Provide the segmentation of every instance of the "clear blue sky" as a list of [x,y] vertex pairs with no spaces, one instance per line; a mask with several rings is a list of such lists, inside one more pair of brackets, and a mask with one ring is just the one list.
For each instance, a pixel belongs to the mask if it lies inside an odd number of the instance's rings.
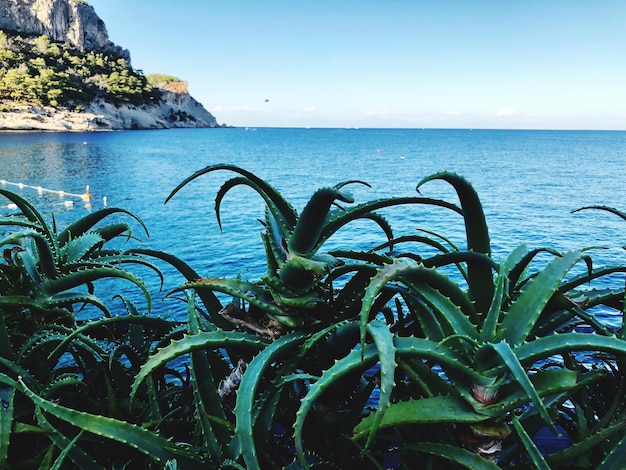
[[589,129],[626,129],[626,0],[314,0],[180,0],[89,0],[105,23],[112,41],[130,50],[133,66],[147,73],[167,73],[188,81],[191,94],[216,116],[218,122],[238,126],[317,127],[407,127]]

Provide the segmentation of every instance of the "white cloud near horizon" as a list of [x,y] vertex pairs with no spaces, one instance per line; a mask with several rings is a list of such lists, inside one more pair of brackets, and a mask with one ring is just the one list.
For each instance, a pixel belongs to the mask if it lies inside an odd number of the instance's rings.
[[516,114],[516,112],[515,108],[502,108],[504,109],[500,109],[496,114],[496,116],[510,116]]
[[217,105],[211,108],[211,112],[221,112],[244,111],[260,111],[261,108],[255,107],[249,106],[251,105],[231,106]]

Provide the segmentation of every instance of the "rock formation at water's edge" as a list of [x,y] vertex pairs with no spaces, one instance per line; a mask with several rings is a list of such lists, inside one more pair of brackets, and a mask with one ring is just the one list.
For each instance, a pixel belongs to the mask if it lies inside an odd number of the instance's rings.
[[[164,82],[150,86],[142,73],[131,69],[129,51],[111,42],[105,25],[91,6],[82,0],[0,0],[0,54],[4,48],[7,53],[0,55],[0,81],[0,103],[0,130],[34,130],[67,131],[140,129],[161,129],[179,127],[220,127],[214,116],[189,94],[186,81]],[[68,59],[84,61],[89,65],[99,61],[122,64],[127,69],[120,71],[140,82],[141,92],[127,98],[119,93],[114,96],[110,76],[105,76],[97,82],[102,73],[98,68],[80,78],[72,68],[67,68]],[[45,83],[49,90],[42,98],[32,99],[23,89],[24,78],[41,81],[44,73],[35,66],[46,62],[46,75],[54,78]],[[12,76],[21,77],[22,89],[10,90]],[[85,88],[78,93],[72,90],[81,79]],[[24,50],[28,54],[40,53],[45,55],[24,57]],[[57,47],[52,54],[50,47]]]

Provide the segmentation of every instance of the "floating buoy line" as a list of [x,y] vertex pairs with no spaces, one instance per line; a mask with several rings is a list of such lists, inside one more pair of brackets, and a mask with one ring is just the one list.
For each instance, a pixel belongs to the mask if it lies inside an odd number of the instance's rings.
[[[56,190],[40,187],[42,186],[35,186],[19,183],[10,182],[3,179],[0,182],[1,186],[14,186],[21,189],[25,188],[34,189],[41,195],[45,193],[57,194],[62,198],[68,197],[77,198],[83,201],[88,205],[91,201],[91,195],[89,185],[86,186],[85,193],[81,194],[74,193],[61,190]],[[67,207],[73,206],[74,202],[73,200],[63,200],[63,205]],[[2,206],[11,209],[15,209],[18,207],[14,204],[10,204]],[[104,204],[106,206],[106,198],[103,198]]]

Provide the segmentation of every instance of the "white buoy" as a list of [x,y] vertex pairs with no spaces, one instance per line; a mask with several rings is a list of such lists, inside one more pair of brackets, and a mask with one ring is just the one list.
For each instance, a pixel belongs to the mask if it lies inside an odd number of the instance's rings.
[[107,198],[105,195],[103,198],[103,204],[106,208],[107,204]]

